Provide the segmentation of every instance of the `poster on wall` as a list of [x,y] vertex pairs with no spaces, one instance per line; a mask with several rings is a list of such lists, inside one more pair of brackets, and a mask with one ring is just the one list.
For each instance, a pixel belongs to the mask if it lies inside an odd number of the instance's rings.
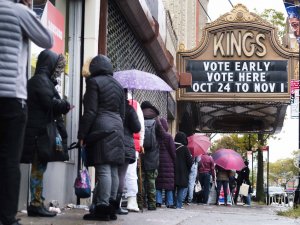
[[295,37],[296,37],[298,43],[300,43],[300,28],[299,24],[300,18],[300,7],[299,3],[297,4],[295,4],[299,1],[291,0],[285,0],[283,1],[288,15],[288,20]]
[[[48,0],[45,5],[39,5],[33,4],[33,9],[37,15],[41,18],[41,22],[52,32],[53,36],[54,44],[51,50],[59,54],[64,54],[64,38],[65,22],[64,15]],[[44,50],[33,43],[31,45],[31,76],[33,76],[36,66],[37,60],[39,53]],[[56,89],[57,89],[61,97],[63,97],[64,89],[64,74],[62,73],[58,80],[58,85],[56,85]]]

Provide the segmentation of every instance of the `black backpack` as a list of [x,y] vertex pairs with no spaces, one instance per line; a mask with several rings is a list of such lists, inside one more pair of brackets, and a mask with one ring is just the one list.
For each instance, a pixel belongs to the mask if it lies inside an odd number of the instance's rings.
[[145,128],[144,143],[143,147],[144,145],[145,150],[150,150],[154,148],[157,144],[155,128],[156,127],[156,123],[155,119],[151,119],[147,120],[145,118],[144,122]]

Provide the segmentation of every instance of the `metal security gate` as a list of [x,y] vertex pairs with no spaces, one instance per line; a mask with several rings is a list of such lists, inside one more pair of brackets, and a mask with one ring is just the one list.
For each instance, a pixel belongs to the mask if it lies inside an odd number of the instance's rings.
[[[134,34],[117,6],[114,1],[108,1],[108,23],[107,46],[107,53],[108,57],[112,60],[114,71],[134,69],[140,70],[155,74],[158,74],[149,59],[149,57],[143,48],[142,44],[137,40]],[[158,108],[162,117],[167,118],[167,101],[168,95],[166,92],[148,91],[144,91],[136,90],[133,94],[134,98],[141,103],[146,100],[149,101]]]

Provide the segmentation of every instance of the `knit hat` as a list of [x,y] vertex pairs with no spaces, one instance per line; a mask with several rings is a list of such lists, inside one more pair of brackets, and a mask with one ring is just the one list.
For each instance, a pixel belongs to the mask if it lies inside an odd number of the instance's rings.
[[142,111],[144,109],[149,108],[155,111],[158,116],[160,114],[159,110],[148,101],[144,101],[143,103],[142,101],[141,107]]

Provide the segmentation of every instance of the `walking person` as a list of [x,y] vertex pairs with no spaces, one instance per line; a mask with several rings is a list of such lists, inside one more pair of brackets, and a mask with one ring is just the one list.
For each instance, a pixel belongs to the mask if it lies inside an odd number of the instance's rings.
[[216,172],[216,181],[217,185],[216,192],[216,201],[215,205],[219,205],[219,198],[221,189],[223,186],[224,198],[224,205],[227,206],[227,197],[228,193],[229,179],[229,172],[231,171],[226,170],[221,167],[217,165],[216,166],[215,168]]
[[[36,67],[35,73],[33,77],[29,79],[27,88],[28,92],[28,122],[26,128],[23,154],[22,155],[21,162],[26,163],[32,163],[30,178],[30,186],[31,200],[27,210],[28,216],[32,216],[51,217],[57,214],[47,210],[44,204],[43,187],[43,180],[45,171],[46,171],[48,162],[59,161],[65,161],[69,159],[67,149],[67,134],[62,115],[70,111],[70,103],[66,100],[61,99],[55,87],[58,84],[56,79],[59,77],[64,70],[66,63],[66,61],[63,55],[59,55],[52,51],[48,50],[44,50],[39,54]],[[47,124],[51,122],[53,119],[56,120],[56,125],[63,143],[62,157],[58,158],[54,156],[44,157],[40,156],[40,151],[53,151],[49,146],[39,142],[39,138],[47,134]],[[51,137],[54,139],[57,137]]]
[[174,204],[173,197],[175,185],[175,172],[176,150],[174,141],[172,136],[168,132],[168,124],[166,119],[160,117],[160,121],[164,130],[163,135],[159,137],[159,162],[158,175],[156,179],[156,206],[161,208],[162,202],[162,191],[165,190],[165,200],[167,208],[177,208]]
[[[85,63],[82,74],[86,79],[86,90],[83,101],[84,109],[84,113],[80,120],[78,135],[79,144],[86,144],[87,153],[87,166],[95,166],[95,173],[97,184],[96,194],[95,199],[96,203],[95,210],[88,214],[84,215],[83,219],[88,220],[117,220],[116,211],[116,200],[119,183],[118,172],[118,166],[122,165],[125,161],[124,140],[124,132],[123,123],[125,116],[125,102],[124,91],[121,85],[113,77],[113,68],[109,58],[103,55],[98,55],[89,62]],[[91,140],[91,136],[97,137]],[[87,143],[85,140],[89,140]]]
[[177,209],[183,209],[182,202],[183,204],[183,197],[184,191],[188,186],[188,182],[190,170],[193,163],[193,159],[190,152],[187,147],[188,142],[187,137],[184,132],[178,132],[175,137],[176,154],[175,175],[175,183],[177,191],[176,192],[177,203],[176,204]]
[[[156,210],[156,190],[155,181],[157,177],[158,173],[159,159],[159,144],[158,140],[162,133],[162,126],[158,117],[160,113],[156,107],[152,105],[149,101],[145,101],[141,103],[141,108],[143,112],[144,118],[145,127],[144,146],[144,154],[141,155],[142,165],[142,177],[144,185],[144,191],[138,191],[144,194],[147,198],[147,204],[148,210]],[[138,202],[139,208],[143,208],[143,202],[144,196],[139,196]]]
[[127,89],[124,89],[125,95],[128,100],[126,100],[125,109],[124,132],[124,142],[125,156],[125,160],[124,164],[120,165],[118,169],[119,183],[118,191],[116,199],[116,203],[117,213],[123,215],[128,214],[128,211],[122,208],[121,206],[121,202],[124,189],[125,180],[125,176],[127,171],[128,166],[136,161],[136,156],[135,145],[133,135],[134,133],[138,133],[141,129],[141,124],[140,124],[138,116],[134,108],[130,104],[131,99],[128,99],[127,93],[128,93]]
[[16,225],[20,224],[16,218],[18,206],[18,202],[20,183],[20,171],[19,164],[23,146],[23,142],[27,118],[27,107],[26,103],[27,95],[27,88],[26,90],[27,78],[26,71],[28,59],[28,44],[30,39],[41,48],[51,48],[53,44],[52,34],[43,26],[33,11],[23,4],[17,4],[10,0],[0,0],[0,22],[1,26],[0,53],[0,58],[6,62],[0,64],[0,161],[0,203],[0,224],[7,225]]
[[215,183],[215,169],[214,162],[211,156],[210,156],[206,153],[202,155],[201,156],[201,160],[198,165],[198,168],[199,178],[203,192],[203,204],[208,204],[208,200],[210,189],[210,182],[212,177],[212,182]]
[[141,108],[139,102],[138,102],[132,98],[132,96],[130,92],[127,93],[128,96],[129,104],[132,105],[136,112],[141,126],[140,132],[136,133],[133,134],[135,149],[136,159],[134,163],[130,164],[128,166],[125,178],[125,184],[127,192],[126,191],[127,203],[127,209],[128,211],[139,212],[139,208],[137,202],[138,185],[137,164],[139,153],[143,153],[144,151],[143,147],[144,139],[144,131],[145,133],[144,120],[143,113]]

